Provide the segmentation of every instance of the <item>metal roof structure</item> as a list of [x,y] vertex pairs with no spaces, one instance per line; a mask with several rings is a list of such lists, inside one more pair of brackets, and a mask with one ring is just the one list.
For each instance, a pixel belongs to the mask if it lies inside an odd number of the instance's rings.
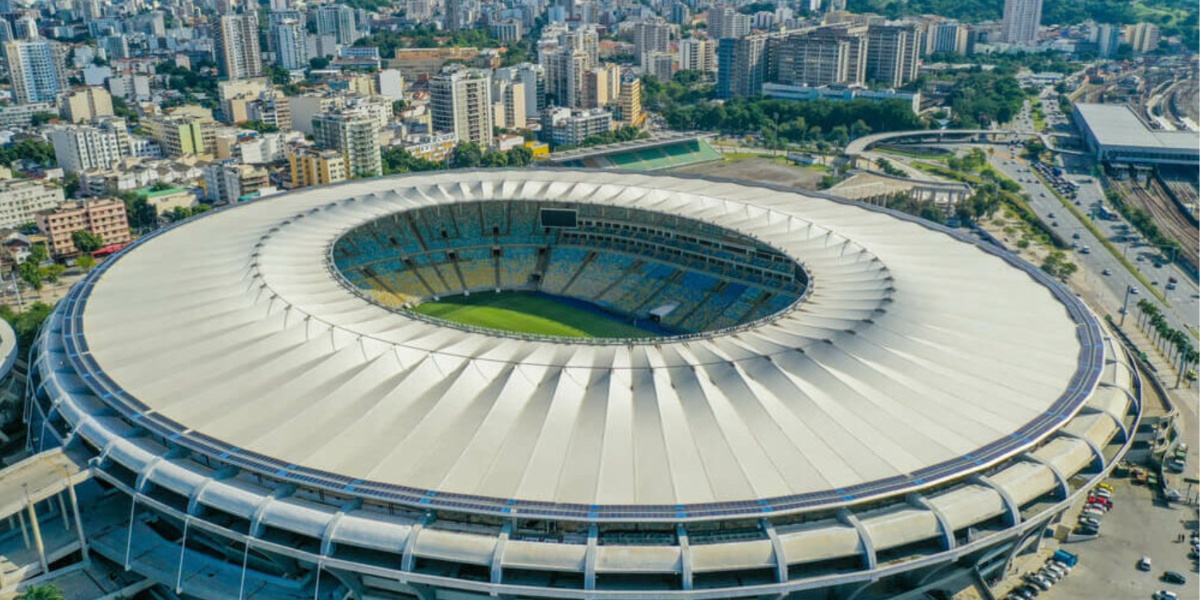
[[[586,520],[711,518],[806,510],[928,487],[1001,462],[1055,433],[1088,400],[1103,366],[1099,329],[1080,301],[1026,263],[923,222],[816,195],[702,178],[554,169],[452,172],[360,181],[272,197],[192,219],[131,246],[96,270],[65,302],[63,342],[82,383],[126,418],[182,446],[282,480],[435,509]],[[606,203],[699,219],[755,237],[797,259],[812,275],[810,295],[793,310],[751,329],[645,343],[567,343],[439,327],[371,303],[344,286],[328,260],[329,246],[345,231],[383,215],[407,209],[465,201],[510,199]]]
[[1095,104],[1079,103],[1074,105],[1076,113],[1086,122],[1086,126],[1099,144],[1104,146],[1139,147],[1197,152],[1198,140],[1196,132],[1155,130],[1148,127],[1129,106],[1122,104]]

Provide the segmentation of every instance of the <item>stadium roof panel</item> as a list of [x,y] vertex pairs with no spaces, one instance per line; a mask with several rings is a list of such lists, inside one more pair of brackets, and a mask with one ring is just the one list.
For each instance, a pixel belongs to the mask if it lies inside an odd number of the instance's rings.
[[1197,146],[1197,137],[1195,132],[1183,131],[1167,131],[1150,129],[1129,106],[1122,104],[1094,104],[1080,103],[1075,105],[1077,111],[1083,117],[1099,144],[1106,146],[1148,147],[1154,148],[1175,149],[1194,151]]
[[[522,512],[589,515],[619,506],[729,504],[705,509],[755,515],[768,506],[820,506],[831,496],[866,495],[932,483],[1010,456],[1052,430],[1046,413],[1073,412],[1090,389],[1070,389],[1072,381],[1095,384],[1076,301],[998,255],[924,225],[863,207],[804,194],[695,178],[561,170],[448,172],[368,181],[290,193],[195,219],[146,241],[101,267],[81,305],[84,335],[67,339],[85,345],[118,394],[152,410],[156,422],[185,429],[184,439],[229,446],[228,457],[278,464],[281,472],[357,481],[360,489],[402,489],[430,505],[494,507],[515,499]],[[523,199],[608,203],[700,218],[762,239],[800,260],[815,277],[811,297],[797,310],[765,326],[699,339],[616,346],[530,341],[439,327],[372,304],[343,287],[327,264],[328,247],[344,230],[383,215],[406,209],[468,200]]]

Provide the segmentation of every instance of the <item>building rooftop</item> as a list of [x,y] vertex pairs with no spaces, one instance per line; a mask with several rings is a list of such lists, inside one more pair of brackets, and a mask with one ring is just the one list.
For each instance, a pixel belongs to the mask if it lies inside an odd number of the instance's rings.
[[1195,132],[1154,130],[1149,128],[1132,109],[1125,105],[1111,104],[1087,104],[1081,103],[1074,106],[1076,110],[1086,123],[1087,127],[1094,135],[1098,143],[1105,146],[1128,146],[1186,150],[1195,151],[1197,147],[1197,136]]

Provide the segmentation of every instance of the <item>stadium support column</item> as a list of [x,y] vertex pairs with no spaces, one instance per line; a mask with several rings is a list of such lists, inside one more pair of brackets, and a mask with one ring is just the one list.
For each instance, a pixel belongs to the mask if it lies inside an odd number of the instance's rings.
[[954,531],[944,513],[935,505],[922,495],[917,493],[908,494],[907,500],[910,505],[929,511],[933,514],[939,525],[939,528],[942,532],[943,544],[945,550],[951,550],[955,548],[957,543],[954,535]]
[[1061,470],[1052,463],[1032,453],[1025,453],[1020,459],[1039,464],[1046,467],[1053,473],[1055,478],[1058,483],[1061,496],[1064,500],[1070,495],[1070,485]]
[[1008,492],[989,478],[983,475],[974,475],[970,480],[974,483],[992,489],[1001,497],[1002,501],[1006,508],[1007,516],[1007,525],[1012,526],[1018,525],[1021,521],[1020,508]]
[[596,583],[596,570],[598,539],[598,526],[593,522],[589,528],[587,544],[587,549],[585,557],[585,590],[594,590]]
[[504,523],[493,553],[490,569],[490,580],[492,584],[500,584],[502,581],[503,569],[503,556],[505,547],[513,529],[513,521],[509,520]]
[[863,547],[863,559],[864,567],[868,570],[874,570],[877,566],[877,557],[873,542],[866,528],[856,516],[847,509],[842,508],[838,513],[838,520],[844,524],[854,527],[857,532]]
[[40,530],[34,502],[30,500],[26,489],[26,507],[31,524],[31,528],[36,549],[42,569],[43,574],[49,573],[49,565],[46,556],[44,542]]
[[776,566],[776,576],[779,583],[786,583],[789,579],[788,565],[785,551],[774,527],[770,520],[764,518],[759,520],[761,526],[767,534],[771,542]]
[[689,591],[693,589],[693,571],[691,559],[690,547],[687,530],[682,524],[677,524],[677,535],[679,542],[680,550],[682,587],[684,591]]

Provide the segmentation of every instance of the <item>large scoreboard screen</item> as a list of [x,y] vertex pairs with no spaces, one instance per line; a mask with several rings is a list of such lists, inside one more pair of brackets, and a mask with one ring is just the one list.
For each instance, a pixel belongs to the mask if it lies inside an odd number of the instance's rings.
[[554,209],[544,208],[540,210],[540,221],[543,228],[555,227],[558,228],[577,228],[577,210],[573,209]]

